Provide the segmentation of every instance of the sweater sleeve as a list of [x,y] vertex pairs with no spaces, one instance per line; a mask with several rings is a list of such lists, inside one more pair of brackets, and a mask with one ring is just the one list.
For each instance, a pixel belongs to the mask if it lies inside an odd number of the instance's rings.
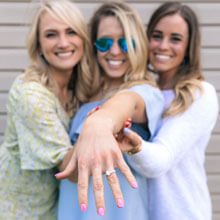
[[164,107],[164,99],[162,94],[160,90],[157,88],[150,85],[145,84],[143,85],[138,85],[131,88],[130,87],[130,91],[132,91],[138,94],[143,100],[145,104],[146,108],[146,113],[148,120],[148,127],[152,138],[152,136],[154,136],[159,122],[161,118]]
[[213,86],[209,84],[204,82],[204,93],[198,96],[191,106],[184,113],[173,116],[165,119],[161,127],[156,136],[153,140],[152,143],[143,141],[143,147],[142,151],[136,154],[127,157],[129,163],[137,172],[146,177],[157,177],[164,174],[182,159],[185,154],[190,151],[191,148],[195,147],[195,143],[205,135],[210,137],[218,116],[218,104],[216,92]]
[[19,89],[20,93],[18,98],[19,100],[16,107],[16,112],[14,112],[14,120],[18,138],[19,150],[21,166],[22,169],[33,170],[40,170],[49,169],[54,167],[62,161],[64,157],[67,152],[72,146],[70,142],[66,127],[65,126],[57,112],[56,105],[56,100],[54,96],[49,91],[39,84],[34,82],[32,83],[26,83]]

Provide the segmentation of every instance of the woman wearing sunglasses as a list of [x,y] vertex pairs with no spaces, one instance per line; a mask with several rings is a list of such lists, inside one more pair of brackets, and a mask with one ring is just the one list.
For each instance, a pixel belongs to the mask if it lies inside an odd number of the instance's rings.
[[[110,96],[120,90],[130,88],[129,93],[141,99],[143,111],[136,115],[137,122],[144,122],[146,113],[149,123],[149,127],[144,123],[145,131],[145,138],[148,138],[148,133],[146,129],[148,128],[151,135],[154,134],[157,122],[161,115],[163,107],[163,100],[160,91],[155,86],[149,75],[146,71],[147,63],[147,41],[142,23],[138,15],[129,7],[125,3],[113,2],[104,4],[96,11],[91,19],[90,26],[91,40],[94,45],[94,58],[98,65],[97,75],[100,86],[96,95],[92,97],[91,102],[85,104],[80,108],[72,122],[70,133],[71,141],[75,143],[82,127],[82,123],[87,116],[88,112],[100,105]],[[147,204],[146,197],[147,191],[146,184],[146,180],[134,172],[137,182],[132,182],[132,187],[135,188],[139,185],[138,189],[132,189],[123,175],[119,170],[114,170],[115,164],[108,163],[108,158],[106,158],[106,165],[102,170],[99,166],[99,154],[93,160],[96,165],[91,165],[94,169],[92,180],[88,187],[89,189],[88,202],[85,198],[84,194],[80,188],[83,187],[80,179],[86,176],[80,176],[83,172],[79,168],[79,181],[78,190],[82,194],[79,198],[80,208],[77,199],[77,185],[67,180],[61,181],[60,191],[59,208],[58,216],[60,220],[82,220],[100,219],[98,215],[103,216],[103,219],[111,219],[118,220],[124,219],[128,220],[141,219],[148,219],[147,214]],[[98,202],[104,192],[105,196],[105,207],[103,202]],[[100,132],[100,138],[106,138],[105,129]],[[103,171],[106,175],[101,179],[95,178]],[[120,194],[120,188],[119,183],[121,184],[123,193],[125,198]],[[90,149],[89,140],[87,140],[87,153]],[[146,103],[149,107],[145,113],[144,103]],[[98,121],[97,121],[92,125],[98,127]],[[128,119],[124,117],[123,121]],[[112,192],[110,186],[114,189]]]

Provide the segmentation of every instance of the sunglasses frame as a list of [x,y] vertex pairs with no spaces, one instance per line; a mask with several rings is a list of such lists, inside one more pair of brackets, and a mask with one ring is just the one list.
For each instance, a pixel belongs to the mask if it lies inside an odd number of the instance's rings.
[[[96,48],[97,51],[105,53],[103,52],[105,52],[109,51],[112,47],[114,43],[114,39],[109,37],[103,37],[96,39],[96,40],[94,44]],[[128,52],[128,48],[127,44],[126,39],[125,37],[122,37],[117,40],[118,45],[120,48],[122,52],[126,53]],[[105,40],[106,41],[104,46],[100,46],[102,40],[103,41]],[[133,46],[135,49],[135,43],[133,39],[132,40]]]

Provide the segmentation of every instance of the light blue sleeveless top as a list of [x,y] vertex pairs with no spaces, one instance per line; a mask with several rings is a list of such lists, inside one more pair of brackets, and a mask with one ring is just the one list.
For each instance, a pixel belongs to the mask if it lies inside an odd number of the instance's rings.
[[[68,180],[61,180],[60,189],[58,211],[58,220],[122,220],[148,220],[148,214],[147,210],[148,206],[147,199],[147,180],[132,169],[133,173],[138,183],[139,188],[134,189],[130,186],[125,178],[118,169],[116,171],[120,184],[125,201],[125,208],[119,208],[117,207],[106,177],[103,174],[103,180],[105,192],[104,191],[105,199],[105,215],[101,217],[97,213],[94,196],[93,194],[92,181],[89,182],[88,204],[88,208],[85,213],[81,212],[78,202],[77,184],[73,183]],[[162,114],[164,103],[163,97],[160,90],[149,85],[139,85],[128,89],[139,94],[144,100],[146,104],[146,111],[149,121],[148,126],[151,133],[151,138],[155,134],[157,126]],[[76,141],[88,112],[97,106],[102,104],[105,101],[92,102],[82,105],[81,107],[73,119],[70,130],[70,137],[73,143]]]

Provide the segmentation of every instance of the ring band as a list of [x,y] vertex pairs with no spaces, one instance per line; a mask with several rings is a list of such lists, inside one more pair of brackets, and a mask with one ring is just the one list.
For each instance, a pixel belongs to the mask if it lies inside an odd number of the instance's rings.
[[112,174],[116,172],[115,169],[111,169],[113,170],[106,170],[105,174],[106,176],[110,176]]

